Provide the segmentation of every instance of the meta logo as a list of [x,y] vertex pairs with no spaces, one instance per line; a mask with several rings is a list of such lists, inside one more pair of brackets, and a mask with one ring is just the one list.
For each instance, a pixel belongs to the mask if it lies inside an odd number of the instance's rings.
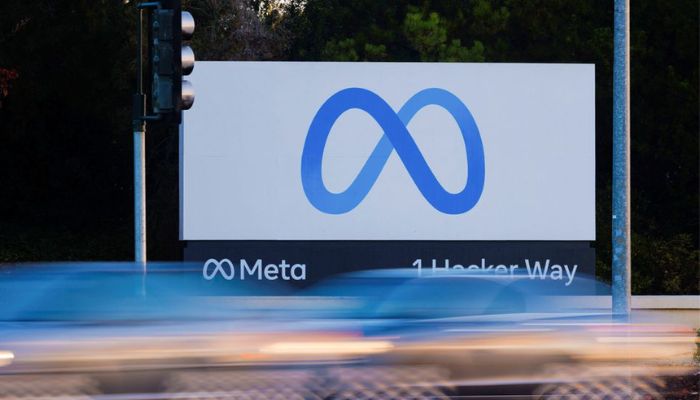
[[[233,263],[228,259],[222,259],[221,261],[214,259],[209,259],[204,263],[203,270],[203,277],[207,280],[212,280],[217,274],[221,274],[222,277],[227,280],[232,280],[235,276],[235,271]],[[213,269],[209,270],[212,265]]]
[[[307,198],[313,206],[322,212],[330,214],[341,214],[349,212],[359,205],[369,192],[383,169],[391,154],[395,150],[413,181],[425,199],[437,210],[446,214],[462,214],[472,209],[480,199],[483,190],[485,177],[485,165],[483,145],[478,127],[469,109],[453,94],[443,89],[429,88],[419,92],[409,99],[397,113],[383,99],[373,92],[363,88],[348,88],[335,93],[321,107],[311,122],[302,153],[301,172],[302,185]],[[465,186],[459,193],[450,193],[440,184],[408,131],[407,126],[413,117],[423,108],[430,105],[437,105],[449,112],[456,121],[465,144],[468,174]],[[384,134],[355,179],[345,191],[338,193],[330,192],[322,181],[322,164],[324,151],[331,129],[341,115],[352,108],[367,112],[383,130]]]
[[[241,259],[237,269],[231,260],[226,258],[221,260],[213,259],[209,259],[204,263],[202,273],[204,279],[208,280],[212,280],[218,275],[227,280],[232,280],[236,278],[240,280],[246,280],[246,278],[256,280],[293,280],[297,281],[306,279],[306,264],[290,264],[283,260],[278,264],[271,263],[266,265],[262,259],[258,259],[254,262],[248,263],[246,259]],[[235,269],[239,270],[238,275]]]

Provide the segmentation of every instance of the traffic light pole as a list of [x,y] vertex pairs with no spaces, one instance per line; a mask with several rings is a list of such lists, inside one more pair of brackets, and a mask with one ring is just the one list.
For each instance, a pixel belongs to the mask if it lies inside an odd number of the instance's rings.
[[135,262],[145,264],[147,258],[146,249],[146,209],[145,190],[146,186],[145,167],[145,123],[142,123],[140,129],[135,127],[134,134],[134,215],[135,254]]
[[159,120],[158,116],[147,116],[146,97],[144,90],[143,51],[143,35],[144,13],[145,9],[158,7],[159,3],[155,2],[146,2],[138,5],[139,15],[137,34],[137,90],[133,100],[133,120],[134,166],[134,239],[135,261],[145,266],[147,259],[146,218],[146,149],[145,140],[147,121],[152,120]]
[[145,119],[146,109],[146,100],[143,85],[143,34],[144,12],[143,8],[139,7],[138,37],[137,40],[137,92],[134,97],[133,112],[134,172],[134,225],[135,261],[145,265],[147,259],[146,246],[146,181],[145,158],[145,145],[146,123]]
[[[195,63],[194,54],[188,45],[183,45],[182,40],[190,40],[196,24],[190,13],[181,11],[180,0],[160,0],[140,3],[136,6],[139,11],[137,46],[137,88],[133,101],[134,178],[134,237],[135,261],[145,266],[147,259],[146,216],[146,149],[145,139],[148,121],[160,121],[165,124],[180,124],[182,111],[190,108],[194,101],[194,94],[191,84],[181,77],[191,73]],[[146,12],[148,12],[149,36],[147,43],[149,67],[149,91],[144,89],[144,32],[143,28]],[[149,107],[153,109],[154,115],[148,115]],[[147,103],[147,94],[150,99]]]

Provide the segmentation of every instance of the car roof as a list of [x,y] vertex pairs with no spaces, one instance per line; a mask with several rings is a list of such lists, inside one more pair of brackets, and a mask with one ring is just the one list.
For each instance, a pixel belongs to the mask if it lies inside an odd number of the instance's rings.
[[62,263],[19,265],[0,268],[0,321],[27,320],[80,320],[84,321],[213,318],[230,316],[243,308],[236,302],[215,301],[238,296],[254,297],[287,295],[291,290],[287,286],[276,282],[264,282],[217,279],[207,280],[203,278],[201,268],[177,263],[149,264],[145,273],[140,265],[132,263]]

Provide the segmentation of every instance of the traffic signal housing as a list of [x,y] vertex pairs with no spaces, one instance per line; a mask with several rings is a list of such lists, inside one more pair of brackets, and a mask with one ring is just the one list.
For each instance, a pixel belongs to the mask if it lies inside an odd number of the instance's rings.
[[192,72],[195,62],[194,52],[186,42],[191,39],[195,28],[195,23],[191,13],[181,11],[181,4],[179,0],[161,0],[156,7],[152,9],[150,16],[149,48],[151,79],[151,106],[153,111],[160,119],[180,124],[180,112],[191,108],[194,102],[194,90],[191,84],[182,78]]

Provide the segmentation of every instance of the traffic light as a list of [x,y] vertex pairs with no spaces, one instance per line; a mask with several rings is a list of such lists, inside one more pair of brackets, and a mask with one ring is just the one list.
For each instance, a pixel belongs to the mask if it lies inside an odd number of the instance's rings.
[[[145,135],[148,122],[160,122],[166,124],[179,124],[181,120],[181,111],[192,107],[194,100],[194,91],[192,85],[183,79],[183,75],[189,75],[194,68],[195,58],[192,49],[182,42],[190,40],[195,28],[194,19],[190,13],[182,12],[180,0],[161,0],[138,3],[139,16],[137,39],[137,83],[133,101],[134,165],[134,239],[135,259],[145,267],[146,259],[146,198]],[[147,21],[147,67],[144,75],[144,21]]]
[[163,119],[180,123],[180,111],[190,109],[194,101],[194,89],[188,81],[184,80],[183,76],[190,74],[194,68],[195,56],[190,46],[184,43],[192,38],[195,26],[194,19],[189,12],[182,12],[180,0],[160,0],[150,14],[150,67],[152,80],[151,85],[151,105],[154,113],[158,115]]

